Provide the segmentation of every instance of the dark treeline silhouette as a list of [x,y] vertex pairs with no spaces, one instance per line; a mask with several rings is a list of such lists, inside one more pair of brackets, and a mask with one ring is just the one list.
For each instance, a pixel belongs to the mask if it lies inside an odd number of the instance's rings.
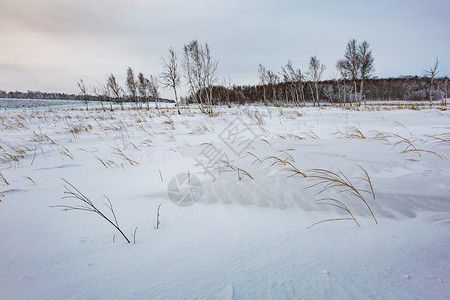
[[[29,91],[25,92],[17,91],[13,91],[7,92],[3,90],[0,90],[0,98],[21,99],[31,99],[54,100],[62,100],[97,101],[104,101],[119,102],[116,98],[111,96],[107,97],[100,95],[92,95],[88,94],[82,95],[71,94],[55,92],[51,92]],[[167,102],[171,103],[175,101],[169,99],[159,98],[158,101]],[[127,102],[132,102],[136,100],[132,99],[126,98],[122,101]],[[152,103],[155,100],[151,99]]]
[[[316,90],[308,87],[314,83],[306,80],[299,84],[295,82],[283,82],[272,85],[252,85],[234,86],[230,88],[222,86],[214,86],[212,93],[213,104],[218,105],[225,104],[264,103],[264,94],[266,88],[266,103],[274,105],[300,105],[314,102],[316,95]],[[391,101],[395,100],[418,101],[424,101],[428,99],[430,88],[430,79],[427,77],[409,76],[402,76],[398,78],[386,78],[366,79],[364,84],[365,88],[362,97],[364,101]],[[341,80],[327,80],[318,82],[318,98],[320,103],[325,103],[352,104],[354,97],[354,91],[350,82]],[[432,95],[434,100],[439,100],[443,101],[447,98],[448,90],[448,77],[435,79],[436,84]],[[185,97],[182,101],[186,101]]]

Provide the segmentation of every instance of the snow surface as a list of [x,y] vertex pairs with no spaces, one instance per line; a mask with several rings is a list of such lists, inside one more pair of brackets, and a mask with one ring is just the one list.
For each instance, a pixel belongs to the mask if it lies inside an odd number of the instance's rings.
[[[0,183],[0,299],[314,299],[448,299],[450,292],[450,165],[450,115],[448,111],[436,109],[408,110],[380,104],[357,110],[328,107],[277,108],[260,106],[217,107],[215,116],[206,116],[194,108],[184,109],[179,116],[175,109],[127,110],[102,111],[99,107],[86,111],[81,108],[44,110],[18,110],[0,111]],[[377,224],[362,201],[348,194],[331,189],[318,194],[322,189],[313,178],[292,173],[272,156],[292,165],[309,177],[313,169],[325,169],[343,174],[357,186],[373,211]],[[127,243],[113,227],[94,213],[82,211],[66,211],[51,206],[82,204],[73,199],[63,199],[65,190],[62,178],[66,179],[110,217],[104,195],[111,200],[120,226],[132,242]],[[179,206],[169,199],[168,184],[175,175],[187,172],[201,182],[201,196],[191,206]],[[338,199],[347,205],[361,226],[351,220],[326,222],[308,227],[322,220],[349,217],[342,209],[314,202],[327,197]],[[375,194],[374,200],[368,183],[357,179],[364,175],[361,166],[369,174]],[[219,151],[221,157],[205,160],[206,149]],[[160,228],[155,231],[157,209],[160,204]],[[233,132],[239,132],[239,138],[233,142]]]

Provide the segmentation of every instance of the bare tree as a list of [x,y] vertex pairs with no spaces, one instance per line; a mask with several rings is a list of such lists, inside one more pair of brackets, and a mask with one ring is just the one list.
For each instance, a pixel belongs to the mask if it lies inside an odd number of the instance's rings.
[[105,100],[109,101],[110,105],[110,110],[113,111],[113,109],[111,97],[111,91],[108,84],[108,80],[107,79],[106,83],[102,84],[99,83],[99,87],[101,91],[101,93],[105,96]]
[[292,79],[293,68],[292,63],[289,59],[288,62],[285,66],[281,66],[281,73],[283,77],[283,80],[285,84],[286,102],[287,105],[288,103],[288,95],[290,95],[291,100],[292,98],[292,103],[296,104],[298,99],[298,94],[296,93],[295,82],[293,78]]
[[125,85],[126,83],[126,87],[129,93],[130,100],[136,102],[137,102],[137,83],[135,79],[134,72],[130,66],[127,70],[127,75]]
[[144,101],[147,105],[147,109],[149,109],[148,94],[148,85],[149,85],[148,81],[149,80],[144,77],[143,73],[139,73],[138,75],[138,79],[137,88],[142,101],[143,103]]
[[229,75],[228,80],[224,78],[223,77],[224,94],[228,108],[231,108],[230,99],[230,95],[233,88],[232,81],[231,83],[231,78]]
[[276,88],[279,83],[280,78],[279,77],[279,76],[272,71],[268,70],[270,71],[267,71],[267,76],[268,86],[271,87],[272,91],[272,100],[275,102],[277,99]]
[[204,83],[203,85],[206,92],[207,103],[208,103],[207,109],[209,109],[208,113],[210,114],[212,113],[213,99],[213,88],[218,79],[218,61],[212,59],[209,45],[205,42],[205,47],[203,51],[201,51],[202,55],[204,73],[203,76]]
[[441,105],[447,106],[448,87],[448,78],[445,78],[444,83],[443,81],[442,86],[441,85],[438,81],[437,84],[439,91],[441,95]]
[[96,96],[98,100],[100,100],[101,105],[103,110],[105,110],[103,102],[105,98],[105,95],[102,93],[101,88],[100,88],[96,86],[92,86],[91,89],[92,93]]
[[426,68],[425,73],[429,78],[430,76],[430,106],[432,103],[432,98],[433,86],[434,80],[436,76],[442,69],[442,67],[440,67],[440,61],[438,57],[436,57],[435,60],[434,64],[427,69]]
[[178,110],[178,114],[181,114],[177,94],[177,87],[181,82],[181,78],[178,69],[177,61],[177,57],[175,52],[172,47],[169,50],[169,56],[167,61],[163,58],[163,70],[161,74],[161,82],[164,88],[169,88],[173,89],[176,103]]
[[347,44],[343,62],[343,67],[348,75],[352,81],[354,86],[354,94],[355,102],[358,106],[357,88],[357,84],[358,76],[360,68],[360,63],[361,61],[358,54],[357,43],[355,39],[351,39]]
[[374,71],[374,67],[373,65],[374,59],[372,55],[372,51],[370,50],[369,49],[369,45],[367,41],[363,41],[358,47],[358,57],[360,61],[360,102],[361,100],[363,95],[364,85],[364,80],[369,79],[371,75]]
[[[338,60],[336,64],[336,68],[341,76],[341,78],[343,82],[343,87],[342,92],[343,96],[343,100],[344,106],[346,103],[346,81],[349,77],[349,73],[347,69],[345,67],[345,60],[341,59],[342,60]],[[339,91],[341,91],[339,84],[338,85]],[[342,99],[340,99],[341,100],[342,102]]]
[[[184,75],[187,81],[187,82],[191,96],[199,105],[202,110],[201,101],[201,97],[197,102],[198,92],[197,94],[196,73],[198,73],[195,67],[194,61],[195,61],[192,57],[198,50],[198,44],[196,40],[184,46],[183,59],[182,64],[183,62]],[[189,101],[187,97],[187,104]]]
[[309,80],[313,82],[314,83],[315,91],[315,98],[314,96],[314,92],[312,93],[313,95],[313,102],[315,106],[316,102],[316,100],[318,105],[320,105],[319,100],[319,94],[318,83],[320,80],[325,69],[325,65],[321,64],[319,60],[316,56],[314,56],[310,58],[309,67],[308,73],[307,73]]
[[88,109],[88,104],[87,93],[87,89],[83,80],[84,79],[80,79],[79,83],[78,81],[77,84],[77,85],[80,90],[81,96],[82,96],[84,101],[85,101],[87,111]]
[[282,67],[282,73],[284,81],[289,87],[289,90],[292,98],[295,105],[299,105],[300,96],[304,102],[303,81],[303,75],[300,69],[295,70],[290,59],[286,65],[286,66]]
[[266,84],[268,80],[266,68],[260,64],[259,63],[258,70],[258,75],[263,88],[263,98],[265,105],[268,105],[266,95]]
[[186,79],[190,89],[191,96],[197,103],[202,112],[210,114],[212,113],[213,96],[212,94],[214,85],[217,81],[218,73],[218,62],[212,59],[209,45],[206,42],[204,47],[199,44],[197,40],[193,40],[188,44],[184,46],[184,50],[183,65]]
[[150,75],[150,76],[147,82],[147,86],[149,94],[153,99],[155,103],[156,108],[158,109],[159,107],[159,96],[160,98],[159,91],[159,82],[156,76]]
[[121,106],[122,111],[123,109],[123,100],[122,98],[123,90],[119,85],[116,80],[115,76],[112,74],[108,77],[108,80],[107,84],[108,88],[112,94],[117,100],[120,104]]

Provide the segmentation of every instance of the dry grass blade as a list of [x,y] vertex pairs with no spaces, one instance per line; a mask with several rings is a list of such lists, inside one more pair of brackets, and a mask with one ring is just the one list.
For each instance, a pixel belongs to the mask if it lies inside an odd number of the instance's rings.
[[232,170],[232,171],[236,171],[235,167],[229,163],[230,162],[224,160],[220,160],[220,162],[224,163],[225,167],[226,167]]
[[284,160],[276,156],[272,155],[270,156],[266,156],[268,157],[263,158],[261,162],[263,162],[267,160],[274,160],[270,166],[271,167],[278,164],[285,165],[286,165],[287,162]]
[[0,176],[1,182],[2,180],[5,185],[10,185],[10,184],[6,179],[0,171]]
[[395,121],[393,122],[399,125],[408,131],[410,135],[413,135],[411,131],[404,125],[401,123],[397,121]]
[[368,183],[370,190],[371,195],[372,193],[373,199],[374,201],[376,198],[372,183],[372,182],[369,176],[367,171],[362,167],[358,164],[356,165],[364,172],[365,176],[366,177],[360,177],[360,181],[364,182],[364,181]]
[[284,168],[279,171],[282,172],[288,172],[293,173],[287,177],[292,177],[297,175],[301,175],[305,178],[308,176],[303,172],[301,171],[291,163],[287,161],[284,161],[286,165],[289,165],[289,167]]
[[[244,175],[248,177],[251,179],[255,179],[251,176],[251,174],[245,170],[238,168],[237,169],[238,173],[238,177],[240,181],[244,176]],[[241,175],[242,173],[243,175]]]
[[262,141],[266,143],[271,147],[272,147],[271,143],[265,139],[259,139]]
[[34,185],[35,187],[36,185],[36,184],[34,180],[30,177],[28,176],[26,176],[24,177],[31,181]]
[[83,204],[79,205],[56,205],[51,207],[61,208],[65,210],[76,210],[83,211],[92,212],[100,216],[104,219],[120,232],[127,242],[130,243],[130,241],[122,231],[119,225],[113,208],[111,203],[109,199],[105,196],[109,203],[110,204],[103,203],[109,208],[112,213],[114,221],[113,221],[108,217],[94,205],[92,201],[88,198],[69,182],[63,178],[61,179],[65,182],[64,186],[66,190],[64,193],[66,195],[61,199],[74,199],[79,201]]
[[404,153],[414,152],[421,156],[420,153],[428,153],[434,155],[438,157],[442,160],[446,160],[448,159],[444,156],[440,155],[435,152],[430,150],[426,150],[420,149],[414,148],[416,149],[406,149],[401,152],[401,153],[406,154]]
[[285,161],[291,160],[291,162],[295,162],[295,160],[292,155],[290,155],[287,151],[283,150],[279,150],[276,152],[280,152],[283,153],[287,155],[287,159],[286,157]]
[[328,219],[317,222],[313,224],[306,228],[309,229],[314,226],[321,223],[333,221],[349,220],[354,220],[351,218],[336,218],[332,219]]
[[160,223],[160,209],[161,205],[160,203],[157,209],[156,222],[156,226],[154,223],[153,226],[154,230],[155,230],[159,229]]
[[262,160],[260,159],[254,154],[248,151],[245,153],[247,153],[255,158],[255,159],[252,163],[252,164],[258,161],[258,162],[262,163]]

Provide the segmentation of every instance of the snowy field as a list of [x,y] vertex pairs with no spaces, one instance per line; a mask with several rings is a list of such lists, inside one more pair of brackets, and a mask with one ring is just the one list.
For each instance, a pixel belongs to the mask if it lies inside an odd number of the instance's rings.
[[[333,107],[304,107],[292,108],[255,106],[217,107],[214,116],[203,115],[195,108],[183,109],[180,116],[174,108],[143,110],[101,110],[99,106],[88,111],[81,108],[0,110],[0,282],[0,299],[390,299],[449,299],[450,288],[450,111],[407,104],[388,106],[377,104],[355,110]],[[130,243],[105,219],[93,212],[63,209],[84,204],[67,193],[85,196],[122,231]],[[116,221],[109,208],[108,198],[114,210]]]

